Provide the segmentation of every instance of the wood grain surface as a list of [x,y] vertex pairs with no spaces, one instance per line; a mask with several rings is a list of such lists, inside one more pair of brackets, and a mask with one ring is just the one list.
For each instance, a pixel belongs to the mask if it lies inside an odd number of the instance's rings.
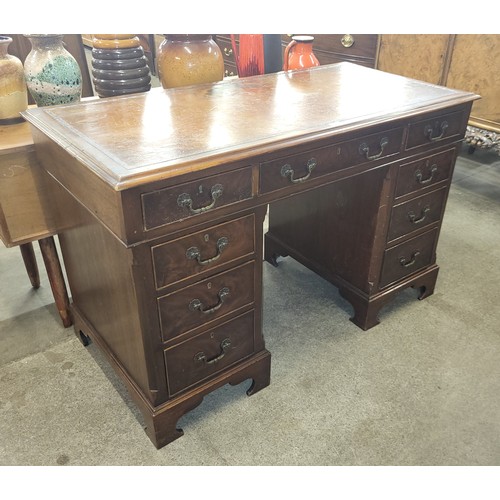
[[458,104],[470,100],[469,94],[410,80],[350,63],[345,62],[317,67],[310,71],[290,71],[176,89],[153,89],[149,92],[120,98],[104,99],[78,104],[28,110],[24,116],[44,132],[50,130],[50,138],[115,190],[122,190],[136,185],[205,169],[218,164],[223,156],[225,161],[238,161],[251,151],[254,155],[278,147],[288,147],[302,143],[306,139],[326,137],[390,119],[432,110],[445,102]]

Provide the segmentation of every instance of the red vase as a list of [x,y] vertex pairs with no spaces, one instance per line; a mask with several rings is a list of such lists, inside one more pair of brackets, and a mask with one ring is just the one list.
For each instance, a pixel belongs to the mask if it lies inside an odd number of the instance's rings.
[[235,39],[235,35],[231,35],[232,46],[239,77],[243,77],[264,74],[264,43],[262,34],[239,34],[239,51]]
[[303,69],[321,65],[313,52],[313,48],[314,36],[300,36],[293,36],[291,41],[285,49],[284,56],[284,62],[283,69],[284,71],[298,69]]

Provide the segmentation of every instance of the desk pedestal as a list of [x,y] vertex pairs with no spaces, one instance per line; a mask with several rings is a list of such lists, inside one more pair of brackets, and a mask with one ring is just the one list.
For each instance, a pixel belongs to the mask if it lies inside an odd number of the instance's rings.
[[[278,267],[278,257],[290,256],[337,287],[342,297],[349,301],[355,311],[350,320],[365,331],[380,323],[379,312],[399,292],[405,288],[412,287],[419,289],[419,300],[433,294],[439,268],[435,263],[435,249],[447,186],[424,196],[417,192],[408,202],[399,204],[395,198],[395,181],[402,166],[396,165],[383,166],[370,171],[271,205],[269,216],[269,231],[265,236],[265,260]],[[406,211],[406,216],[414,214],[415,223],[403,224],[395,230],[390,229],[397,223],[398,212]]]

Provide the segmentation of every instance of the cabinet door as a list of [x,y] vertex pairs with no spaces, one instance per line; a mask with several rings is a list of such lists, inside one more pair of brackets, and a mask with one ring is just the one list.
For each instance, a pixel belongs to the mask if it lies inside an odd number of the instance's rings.
[[500,130],[500,35],[477,34],[467,35],[457,35],[455,42],[446,86],[463,90],[474,92],[480,95],[481,99],[474,102],[471,114],[470,122],[478,126],[484,126],[488,129]]
[[380,70],[441,85],[443,78],[445,61],[449,43],[450,35],[412,35],[381,35],[381,39],[377,66]]

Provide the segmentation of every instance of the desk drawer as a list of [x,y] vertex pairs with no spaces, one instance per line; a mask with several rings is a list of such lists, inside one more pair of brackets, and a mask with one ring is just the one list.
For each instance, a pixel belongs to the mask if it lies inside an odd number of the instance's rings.
[[449,178],[455,159],[456,149],[454,148],[443,152],[432,155],[417,161],[401,165],[399,170],[395,194],[396,198],[431,186]]
[[382,288],[420,270],[433,262],[435,244],[437,236],[437,229],[434,229],[385,251],[379,288]]
[[170,397],[191,386],[217,374],[227,367],[253,354],[254,350],[254,312],[250,311],[228,322],[164,351],[165,361]]
[[452,138],[460,138],[464,136],[466,126],[465,113],[464,109],[456,112],[452,113],[429,117],[423,120],[410,123],[408,136],[406,145],[406,149],[410,149],[424,145],[433,144],[438,144],[443,141]]
[[254,299],[254,262],[252,261],[243,265],[219,274],[172,293],[165,295],[158,299],[158,305],[160,318],[162,339],[166,341],[200,326],[218,319],[226,314],[253,303]]
[[243,256],[253,254],[255,250],[254,214],[242,218],[227,222],[173,241],[151,247],[156,289],[160,289],[189,277],[216,269],[221,265]]
[[220,208],[252,197],[252,171],[250,166],[236,171],[204,178],[191,182],[142,194],[143,225],[145,230],[149,230],[192,217],[216,210]]
[[307,181],[347,168],[393,155],[400,151],[403,132],[403,128],[397,128],[366,136],[298,154],[261,163],[260,168],[260,193],[275,191],[296,184],[307,183]]
[[440,220],[446,199],[447,187],[440,189],[393,207],[390,222],[388,234],[388,241],[390,241],[419,229]]

